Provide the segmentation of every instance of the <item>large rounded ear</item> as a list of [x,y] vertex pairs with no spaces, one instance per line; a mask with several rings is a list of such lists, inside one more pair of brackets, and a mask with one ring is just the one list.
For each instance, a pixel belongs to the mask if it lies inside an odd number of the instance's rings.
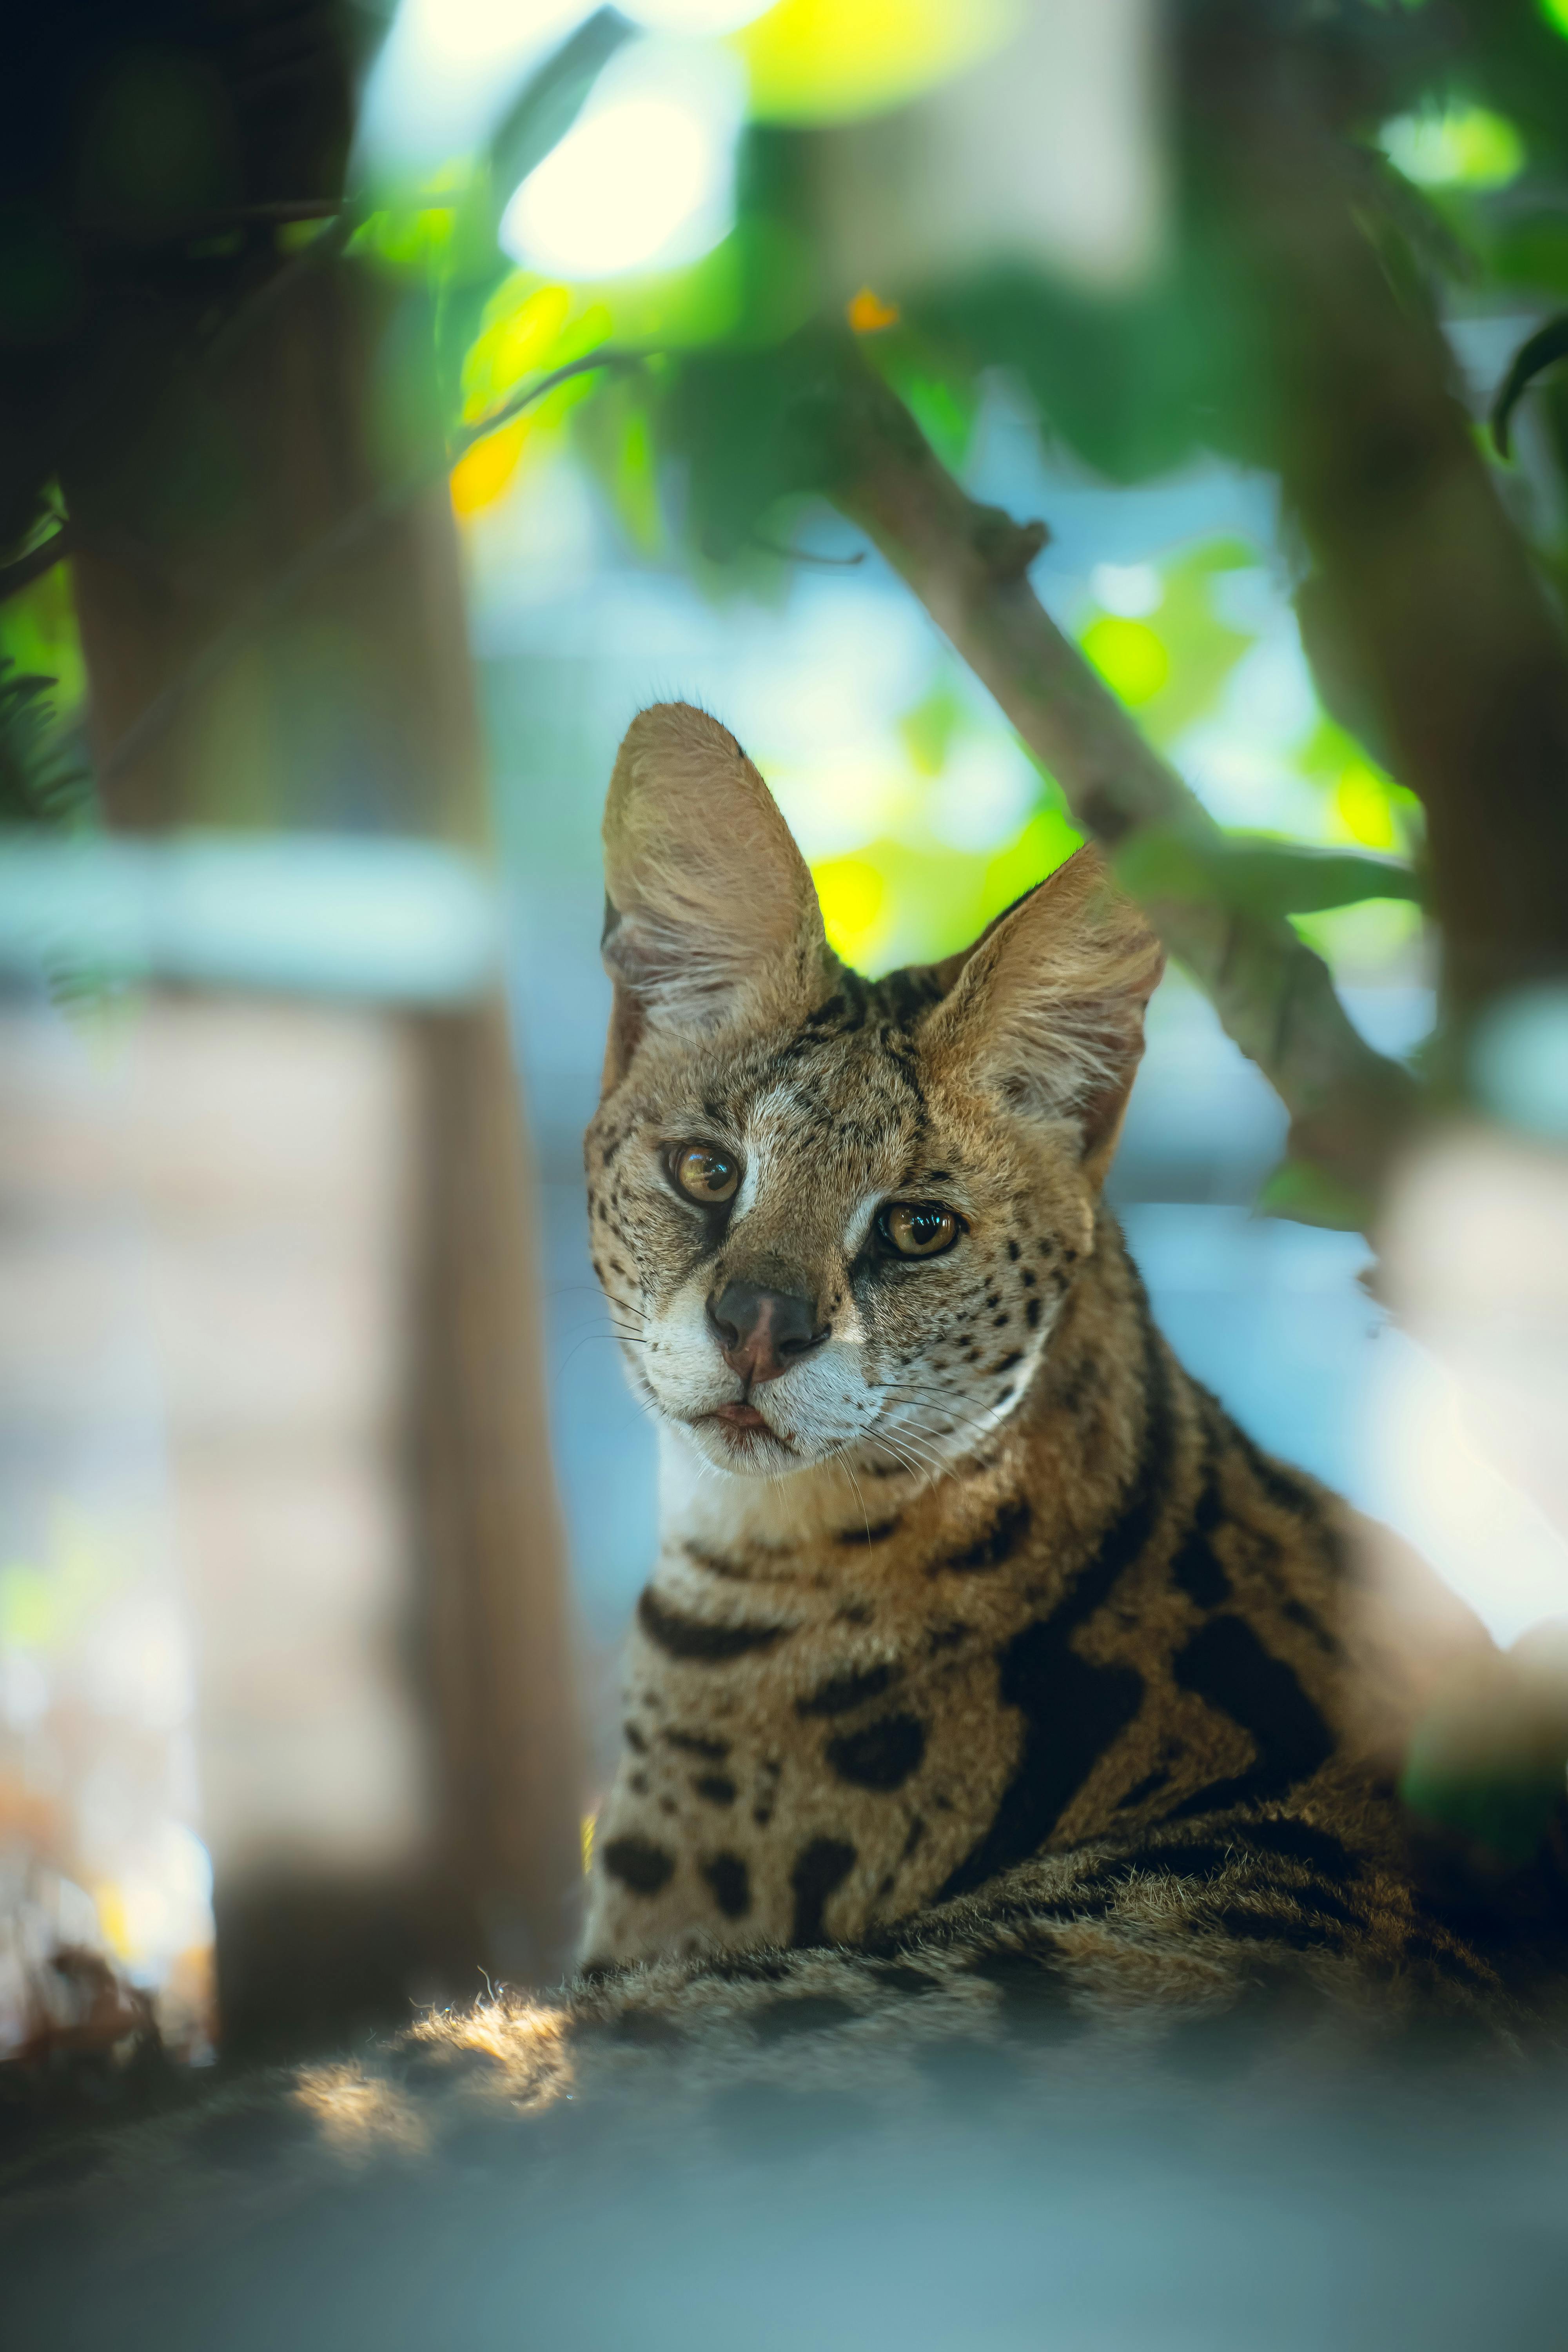
[[939,969],[948,992],[927,1018],[921,1040],[931,1066],[994,1094],[1020,1117],[1075,1129],[1081,1159],[1097,1181],[1110,1162],[1143,1045],[1143,1012],[1163,969],[1163,950],[1135,906],[1116,887],[1097,851],[1087,845],[993,923],[971,949]]
[[700,1034],[747,1016],[761,1020],[795,998],[807,1004],[819,992],[831,961],[811,876],[765,783],[728,730],[691,705],[657,705],[639,713],[622,741],[610,784],[603,828],[606,896],[602,956],[617,990],[605,1076],[609,1085],[621,1074],[645,1028]]

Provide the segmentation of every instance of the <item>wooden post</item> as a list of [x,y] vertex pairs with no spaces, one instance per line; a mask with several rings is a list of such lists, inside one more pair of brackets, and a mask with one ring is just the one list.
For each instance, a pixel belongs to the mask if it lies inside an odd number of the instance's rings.
[[[484,837],[481,755],[451,513],[430,449],[430,417],[386,421],[409,382],[411,337],[395,365],[385,356],[409,322],[390,293],[355,268],[301,271],[193,397],[186,387],[130,442],[76,453],[62,482],[70,515],[91,541],[152,548],[155,564],[81,556],[74,576],[108,820],[143,832],[190,824],[422,833],[478,848]],[[545,1433],[530,1162],[500,988],[475,1003],[408,1019],[421,1077],[405,1499],[419,1571],[409,1667],[429,1728],[433,1834],[395,1870],[363,1874],[276,1861],[216,1878],[219,1999],[226,2043],[242,2047],[325,2032],[405,2003],[411,1993],[466,1994],[491,1975],[544,1978],[566,1958],[577,1878],[579,1780],[563,1542]],[[267,596],[279,573],[389,485],[419,449],[435,487],[389,502],[375,526],[280,605]],[[208,656],[221,633],[251,614],[241,647],[215,667]]]

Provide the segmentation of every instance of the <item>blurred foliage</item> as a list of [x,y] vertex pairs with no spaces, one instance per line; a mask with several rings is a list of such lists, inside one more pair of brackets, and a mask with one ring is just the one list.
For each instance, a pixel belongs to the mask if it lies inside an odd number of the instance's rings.
[[47,675],[19,671],[12,658],[0,652],[0,826],[46,824],[75,829],[89,820],[92,807],[92,776],[78,743],[61,729],[58,717],[59,680]]
[[[933,109],[1008,58],[1031,19],[1020,0],[778,0],[740,28],[687,45],[744,79],[746,123],[732,157],[733,218],[705,252],[593,276],[528,267],[507,224],[513,194],[584,121],[645,35],[614,9],[583,9],[458,151],[404,171],[363,163],[342,219],[226,222],[241,199],[311,197],[339,183],[350,60],[374,35],[368,20],[320,10],[318,64],[290,50],[310,135],[251,118],[223,40],[158,16],[158,40],[116,46],[61,173],[0,201],[0,351],[80,356],[83,325],[104,303],[106,238],[123,283],[173,289],[186,325],[178,429],[199,412],[199,356],[278,271],[348,266],[406,294],[385,335],[385,466],[394,480],[428,467],[431,360],[457,512],[472,529],[553,464],[581,465],[635,562],[687,567],[707,594],[782,596],[823,515],[836,370],[854,349],[897,391],[945,464],[962,468],[999,385],[1032,423],[1045,465],[1063,481],[1137,486],[1215,462],[1250,469],[1277,463],[1279,393],[1234,189],[1217,164],[1205,83],[1226,20],[1221,0],[1173,11],[1164,221],[1140,267],[1092,279],[1020,234],[991,234],[858,286],[846,259],[862,226],[833,192],[889,122],[920,123],[934,172],[952,154]],[[1231,838],[1223,857],[1168,837],[1136,845],[1165,888],[1287,915],[1340,961],[1409,961],[1424,899],[1422,814],[1378,739],[1354,645],[1345,644],[1285,518],[1280,551],[1218,540],[1159,551],[1139,599],[1076,580],[1054,604],[1103,677],[1216,809]],[[1568,595],[1568,393],[1557,314],[1568,295],[1568,15],[1552,0],[1328,0],[1309,8],[1280,0],[1267,20],[1293,74],[1320,90],[1363,172],[1360,213],[1386,273],[1411,310],[1515,334],[1524,347],[1505,394],[1515,457],[1491,461],[1543,577]],[[996,825],[953,829],[939,814],[999,726],[941,672],[877,751],[903,778],[893,803],[869,793],[860,836],[817,859],[833,935],[858,957],[943,953],[1071,848],[1078,837],[1051,778],[998,789]],[[78,653],[37,644],[57,578],[0,605],[10,814],[79,818],[69,747],[80,692]],[[221,499],[224,446],[211,436],[166,478],[185,500]],[[1303,652],[1317,695],[1260,719],[1265,676],[1300,670]],[[15,554],[39,530],[47,484],[8,491]],[[1254,770],[1209,782],[1217,738],[1252,743]],[[957,176],[942,195],[961,211],[969,193]],[[578,366],[534,403],[531,388]]]
[[[963,465],[988,384],[1005,376],[1026,399],[1049,463],[1110,483],[1141,484],[1216,457],[1250,467],[1272,446],[1259,320],[1238,290],[1235,222],[1204,152],[1198,110],[1177,110],[1173,202],[1162,257],[1134,283],[1093,290],[1038,264],[996,260],[914,281],[835,290],[819,196],[824,156],[864,118],[941,84],[1011,36],[1010,12],[783,2],[727,42],[750,73],[752,124],[740,156],[731,233],[694,264],[571,283],[510,265],[494,242],[502,200],[532,157],[570,127],[622,33],[602,17],[581,26],[520,93],[485,157],[468,159],[453,203],[371,231],[380,257],[438,284],[452,431],[472,431],[542,376],[599,350],[647,354],[641,369],[577,377],[465,451],[453,478],[458,513],[477,520],[539,467],[573,455],[585,464],[638,560],[688,562],[709,593],[776,593],[786,551],[807,543],[823,472],[821,415],[833,340],[847,328],[949,465]],[[1345,133],[1365,152],[1368,223],[1411,301],[1479,315],[1568,287],[1568,40],[1549,18],[1526,6],[1434,11],[1347,5],[1321,11],[1321,47],[1341,74]],[[1296,794],[1283,816],[1269,799],[1218,864],[1185,844],[1149,841],[1139,855],[1165,863],[1167,886],[1289,915],[1330,951],[1373,963],[1405,952],[1419,929],[1423,829],[1418,803],[1392,774],[1357,689],[1354,657],[1332,645],[1308,577],[1295,582],[1304,646],[1322,700],[1315,716],[1275,749],[1277,772]],[[1048,778],[1005,839],[983,847],[941,841],[925,829],[918,791],[890,830],[869,812],[865,839],[817,863],[832,929],[847,952],[941,954],[963,936],[1078,838]],[[1214,720],[1267,630],[1240,621],[1215,591],[1230,574],[1259,571],[1256,550],[1215,541],[1162,557],[1148,610],[1110,609],[1082,596],[1072,622],[1085,652],[1156,743],[1184,763],[1195,730]],[[1548,572],[1562,569],[1563,495],[1539,431],[1508,492]],[[969,731],[936,693],[900,722],[908,772],[935,792]]]

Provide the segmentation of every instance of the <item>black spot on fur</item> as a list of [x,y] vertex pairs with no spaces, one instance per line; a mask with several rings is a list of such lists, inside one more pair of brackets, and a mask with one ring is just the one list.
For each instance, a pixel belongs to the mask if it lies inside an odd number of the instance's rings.
[[852,2021],[858,2013],[849,2002],[832,1995],[805,1994],[778,1998],[762,2006],[751,2020],[760,2038],[770,2043],[795,2034],[829,2029]]
[[647,1638],[672,1657],[691,1662],[720,1663],[772,1647],[792,1629],[779,1624],[718,1625],[689,1617],[665,1605],[649,1587],[644,1590],[637,1605],[638,1622]]
[[1121,1513],[1053,1615],[1026,1627],[1000,1652],[999,1699],[1024,1714],[1025,1730],[1021,1759],[987,1830],[932,1899],[941,1902],[965,1892],[1039,1850],[1089,1770],[1142,1706],[1144,1686],[1142,1676],[1127,1667],[1093,1665],[1070,1647],[1071,1635],[1102,1605],[1123,1573],[1142,1557],[1154,1531],[1168,1485],[1174,1424],[1169,1364],[1140,1290],[1145,1328],[1145,1424],[1140,1459]]
[[626,1722],[623,1727],[623,1735],[626,1744],[638,1755],[647,1754],[647,1742],[638,1727],[631,1722]]
[[721,1762],[731,1753],[729,1741],[677,1729],[669,1729],[661,1734],[664,1743],[671,1748],[711,1762]]
[[752,1899],[748,1868],[744,1859],[728,1852],[719,1853],[700,1864],[701,1875],[711,1890],[721,1911],[729,1918],[741,1918],[749,1912]]
[[1116,1810],[1127,1810],[1133,1809],[1156,1792],[1169,1781],[1171,1775],[1168,1768],[1159,1768],[1147,1774],[1119,1800]]
[[1342,1653],[1342,1645],[1335,1635],[1326,1628],[1308,1604],[1293,1594],[1280,1602],[1280,1615],[1305,1632],[1325,1655],[1337,1656]]
[[928,1995],[940,1990],[938,1980],[931,1975],[906,1964],[879,1964],[876,1969],[876,1979],[879,1986],[915,1998]]
[[1171,1572],[1174,1580],[1200,1608],[1215,1608],[1230,1595],[1230,1580],[1214,1550],[1211,1538],[1224,1514],[1212,1459],[1205,1465],[1205,1479],[1187,1535],[1172,1559]]
[[735,1801],[736,1789],[735,1782],[724,1774],[710,1773],[697,1777],[692,1784],[696,1793],[706,1801],[721,1806],[731,1806]]
[[791,1964],[784,1960],[756,1954],[740,1954],[718,1957],[704,1964],[706,1973],[726,1982],[778,1983],[787,1981],[791,1974]]
[[901,1713],[886,1717],[858,1731],[843,1734],[829,1741],[824,1751],[826,1760],[837,1777],[858,1786],[882,1793],[901,1786],[922,1761],[926,1742],[925,1727],[914,1716]]
[[1081,2032],[1090,2021],[1072,2009],[1067,1975],[1052,1958],[1012,1951],[997,1951],[975,1961],[970,1973],[996,1986],[1009,2032],[1026,2042],[1056,2042]]
[[1171,1663],[1175,1681],[1238,1724],[1254,1739],[1258,1758],[1250,1769],[1195,1792],[1174,1810],[1173,1819],[1239,1801],[1276,1797],[1317,1770],[1332,1752],[1334,1742],[1328,1726],[1289,1667],[1265,1650],[1249,1625],[1232,1614],[1209,1619]]
[[1032,1519],[1031,1505],[1020,1497],[1002,1507],[985,1532],[965,1550],[936,1564],[931,1573],[946,1570],[961,1573],[979,1572],[998,1567],[1010,1557],[1027,1530]]
[[1357,1868],[1356,1858],[1340,1838],[1295,1817],[1247,1822],[1237,1833],[1249,1848],[1259,1849],[1298,1861],[1311,1867],[1348,1876]]
[[744,1567],[721,1555],[710,1552],[691,1542],[682,1544],[683,1553],[693,1564],[708,1573],[731,1581],[748,1581],[748,1571]]
[[882,1542],[896,1533],[900,1524],[900,1519],[896,1517],[887,1520],[848,1529],[838,1534],[836,1539],[840,1545],[867,1547]]
[[1428,1934],[1417,1931],[1406,1935],[1404,1944],[1405,1953],[1409,1959],[1426,1963],[1471,1985],[1495,1986],[1496,1973],[1463,1947],[1456,1943],[1440,1943]]
[[1235,1431],[1236,1441],[1257,1484],[1275,1507],[1297,1519],[1314,1520],[1321,1518],[1321,1502],[1300,1475],[1269,1459],[1242,1430]]
[[1037,1295],[1027,1300],[1026,1307],[1026,1319],[1027,1327],[1032,1330],[1037,1328],[1041,1314],[1041,1302]]
[[862,1671],[847,1669],[825,1681],[815,1692],[796,1702],[796,1713],[803,1717],[829,1717],[847,1712],[885,1693],[902,1670],[887,1662]]
[[1339,1927],[1326,1920],[1299,1915],[1282,1916],[1246,1908],[1238,1904],[1217,1907],[1208,1916],[1231,1937],[1239,1940],[1282,1943],[1293,1948],[1303,1949],[1340,1944],[1342,1939]]
[[675,1860],[667,1851],[636,1834],[623,1836],[609,1843],[602,1849],[602,1865],[607,1874],[622,1882],[630,1891],[643,1895],[656,1895],[673,1877]]
[[791,1942],[796,1948],[811,1947],[825,1941],[825,1908],[827,1901],[847,1876],[857,1859],[857,1848],[843,1841],[818,1837],[800,1852],[792,1871],[790,1884],[795,1899]]

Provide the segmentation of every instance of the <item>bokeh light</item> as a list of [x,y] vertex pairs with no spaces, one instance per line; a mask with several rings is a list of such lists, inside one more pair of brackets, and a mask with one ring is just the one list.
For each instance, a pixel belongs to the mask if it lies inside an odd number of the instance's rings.
[[655,266],[667,268],[696,260],[721,240],[732,225],[733,157],[744,106],[744,78],[720,52],[647,42],[637,43],[609,63],[576,123],[519,187],[503,212],[499,236],[504,250],[526,267],[574,278],[595,278]]

